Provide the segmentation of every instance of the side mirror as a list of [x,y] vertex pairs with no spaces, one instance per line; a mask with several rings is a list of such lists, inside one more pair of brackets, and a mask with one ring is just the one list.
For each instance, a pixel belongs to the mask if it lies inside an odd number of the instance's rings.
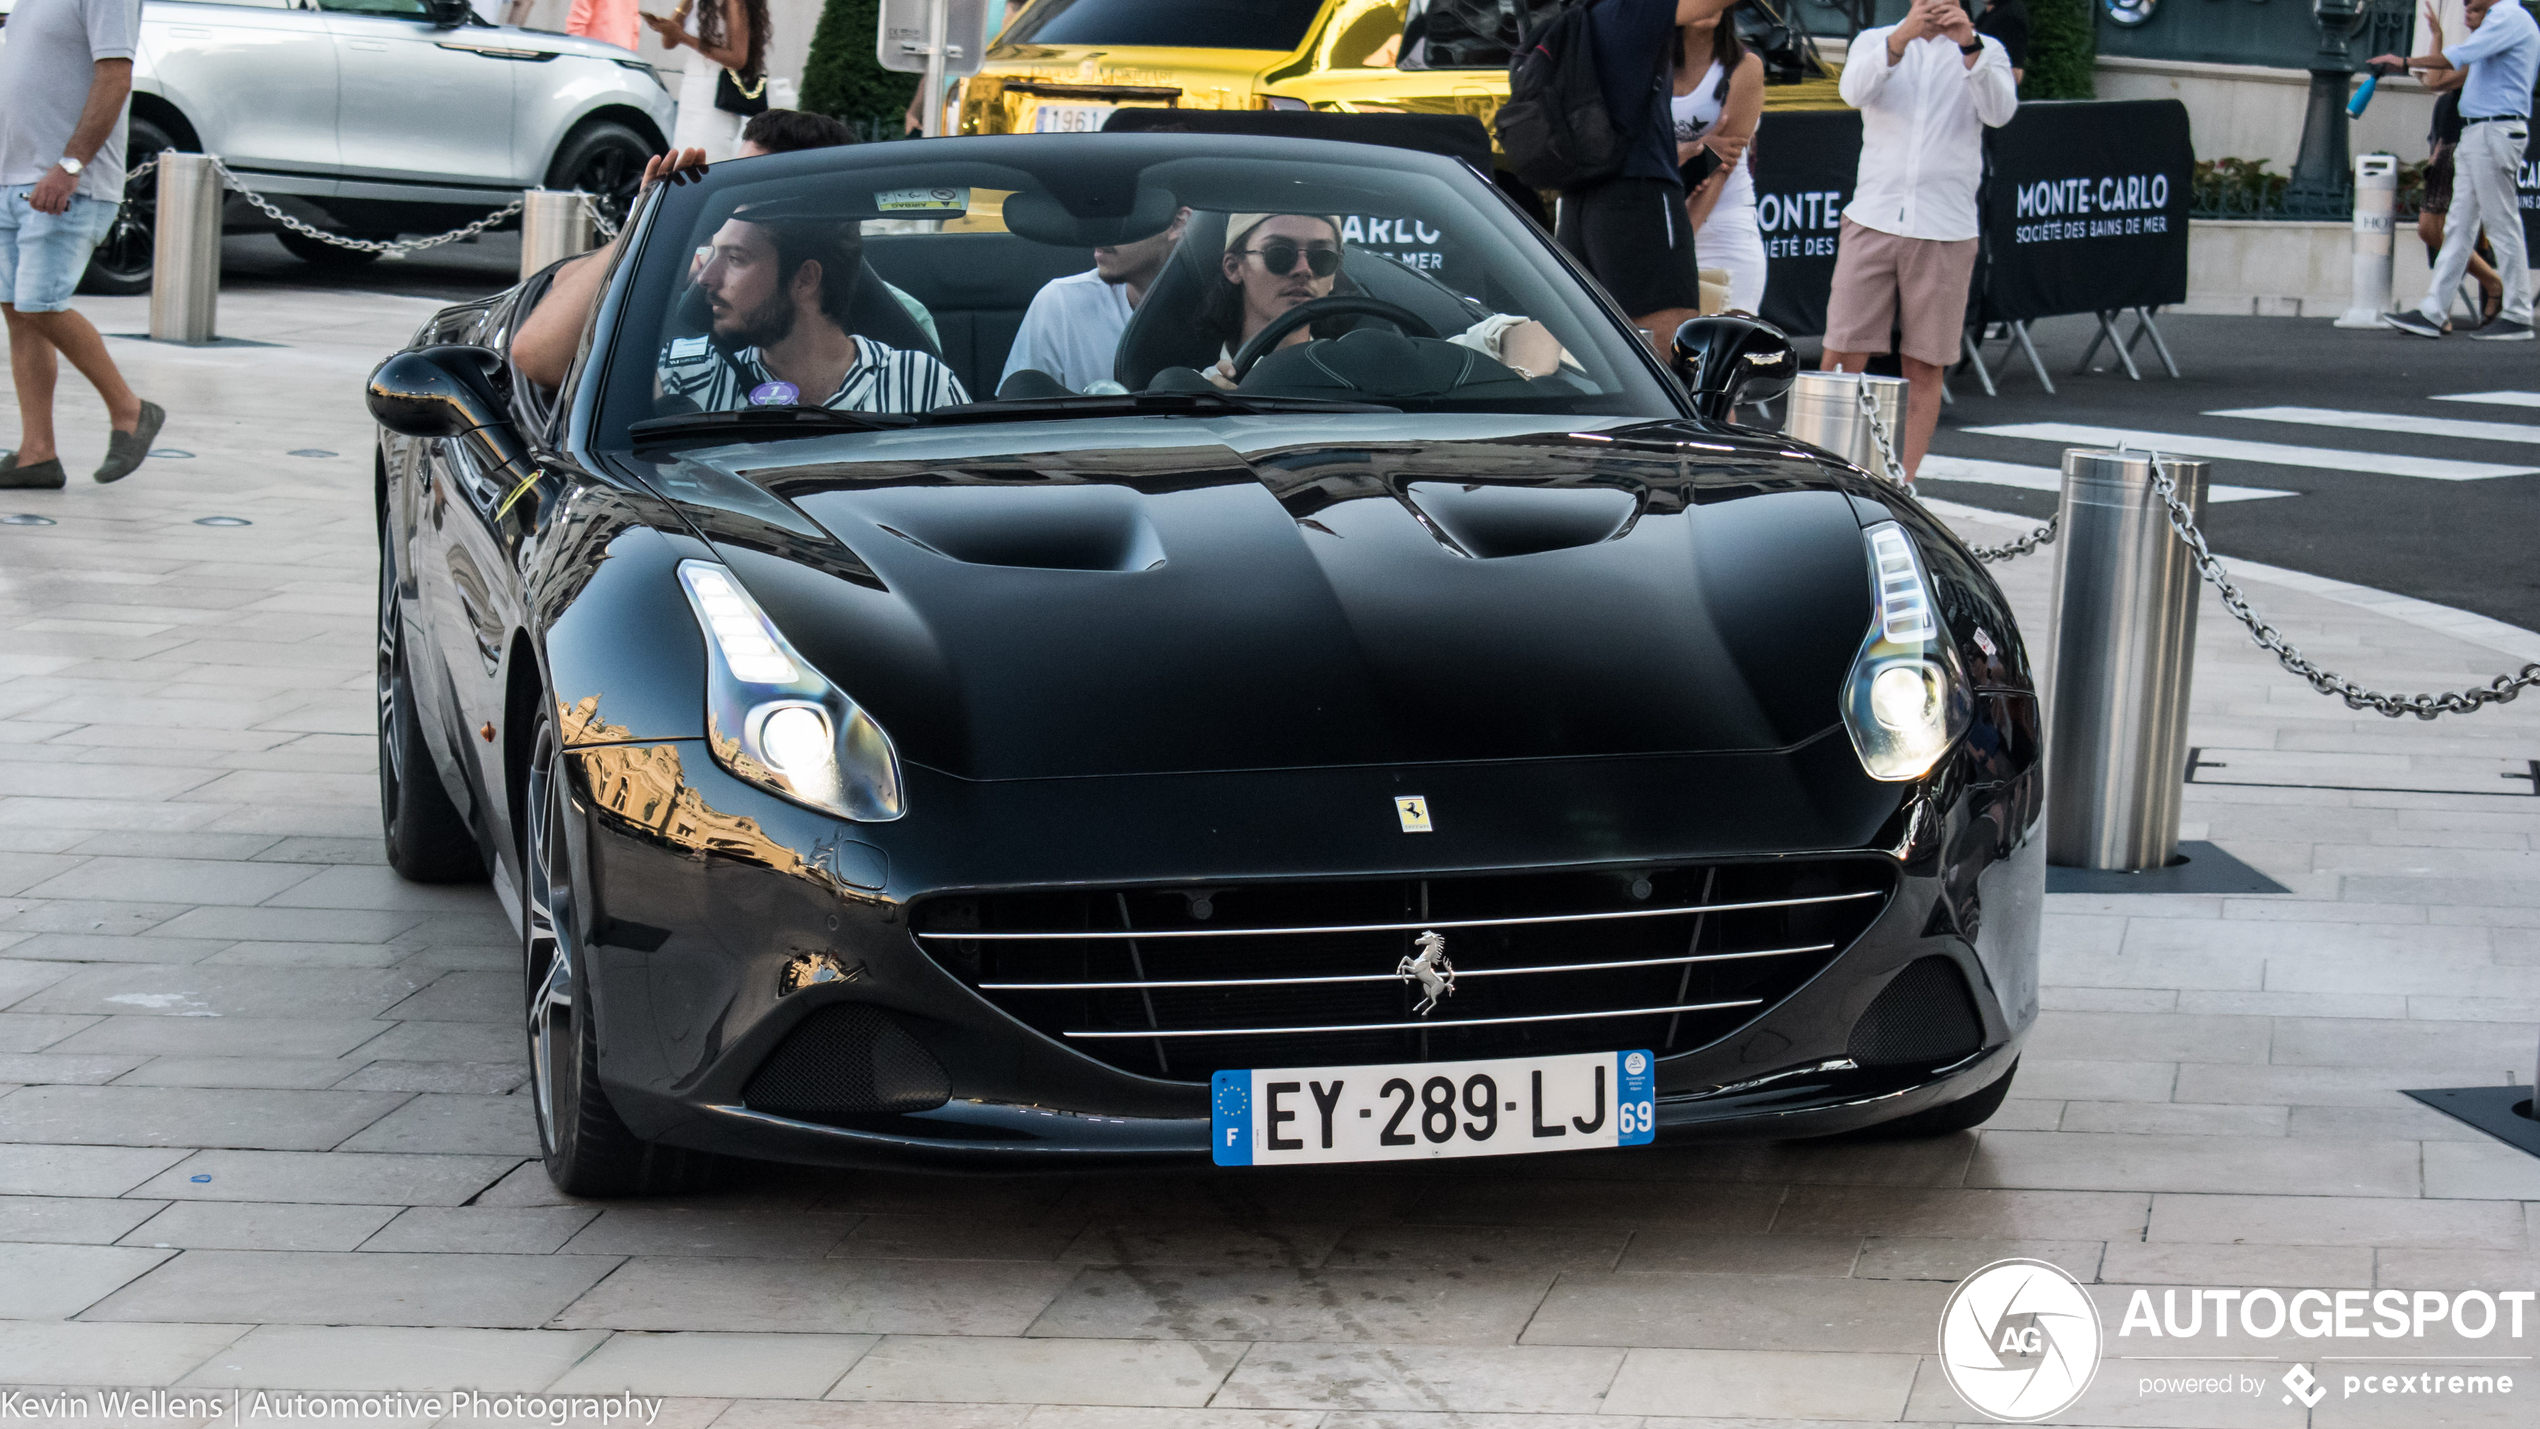
[[424,0],[427,17],[436,28],[446,29],[459,27],[467,24],[473,13],[470,0]]
[[367,386],[366,403],[375,420],[392,432],[409,437],[458,439],[468,444],[489,474],[508,483],[522,480],[535,468],[496,387],[504,359],[488,347],[464,345],[449,345],[407,350],[389,358],[373,371]]
[[1799,370],[1795,352],[1787,336],[1769,324],[1743,317],[1710,316],[1692,319],[1679,326],[1672,341],[1671,364],[1692,395],[1698,410],[1707,420],[1730,421],[1737,405],[1775,399],[1789,390]]

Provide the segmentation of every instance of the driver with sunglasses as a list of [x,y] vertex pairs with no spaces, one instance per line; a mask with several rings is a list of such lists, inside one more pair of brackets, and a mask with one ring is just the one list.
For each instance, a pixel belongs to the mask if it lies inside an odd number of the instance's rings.
[[[1229,215],[1221,264],[1222,282],[1202,297],[1195,320],[1203,333],[1221,338],[1221,360],[1204,375],[1217,386],[1231,390],[1235,387],[1234,353],[1281,316],[1302,303],[1332,295],[1343,261],[1339,218],[1331,215],[1237,213]],[[1446,340],[1474,349],[1526,377],[1547,376],[1571,359],[1541,322],[1505,314],[1491,316]],[[1310,325],[1297,328],[1278,343],[1280,349],[1306,342],[1314,337]]]

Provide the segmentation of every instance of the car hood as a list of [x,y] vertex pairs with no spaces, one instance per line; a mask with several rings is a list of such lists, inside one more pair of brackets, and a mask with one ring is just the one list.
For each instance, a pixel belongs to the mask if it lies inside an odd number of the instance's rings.
[[[723,519],[706,533],[797,648],[884,723],[906,758],[964,779],[1006,779],[1445,761],[1570,759],[1790,749],[1837,724],[1837,694],[1872,614],[1859,517],[1829,467],[1777,443],[1650,427],[1436,435],[1441,418],[1068,423],[890,433],[774,448],[730,448],[682,463],[772,497],[766,519]],[[768,536],[791,516],[829,540]]]

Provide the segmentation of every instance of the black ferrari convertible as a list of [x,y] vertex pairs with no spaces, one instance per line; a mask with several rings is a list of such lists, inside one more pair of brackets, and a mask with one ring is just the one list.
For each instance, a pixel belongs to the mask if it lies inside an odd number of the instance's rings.
[[490,878],[523,927],[523,1015],[547,1170],[569,1192],[624,1195],[681,1183],[715,1154],[822,1163],[990,1167],[1400,1160],[1974,1126],[2001,1104],[2034,1011],[2043,863],[2038,695],[2006,600],[1958,541],[1905,493],[1823,452],[1732,420],[1794,373],[1781,335],[1733,317],[1689,322],[1663,361],[1594,285],[1487,181],[1450,159],[1354,144],[1160,133],[968,138],[741,159],[649,194],[630,223],[570,374],[552,390],[518,374],[508,344],[551,276],[440,314],[370,379],[378,421],[380,781],[388,858],[409,879]]

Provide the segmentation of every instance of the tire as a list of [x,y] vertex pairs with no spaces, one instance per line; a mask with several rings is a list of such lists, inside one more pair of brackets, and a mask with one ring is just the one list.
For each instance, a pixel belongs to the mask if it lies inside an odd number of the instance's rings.
[[609,223],[622,225],[639,190],[642,174],[648,160],[661,151],[627,125],[609,120],[591,120],[573,130],[560,145],[547,171],[547,189],[579,189],[593,196]]
[[417,883],[449,883],[481,880],[486,875],[478,844],[440,779],[423,736],[413,699],[393,550],[382,537],[377,666],[377,735],[382,825],[387,863],[403,877]]
[[[141,294],[150,291],[154,264],[156,175],[126,181],[124,202],[106,236],[97,245],[76,289],[83,294],[122,296]],[[126,154],[128,168],[135,168],[164,151],[177,147],[173,137],[150,119],[136,115],[128,119]]]
[[572,816],[571,796],[551,717],[540,714],[532,740],[522,818],[524,1004],[533,1110],[546,1174],[559,1190],[578,1197],[613,1198],[673,1192],[702,1184],[711,1171],[713,1157],[640,1139],[619,1118],[599,1081],[596,1029],[585,987],[565,821]]
[[[372,251],[348,249],[287,229],[280,229],[275,235],[285,249],[301,260],[321,269],[344,270],[361,267],[376,261],[382,255]],[[394,235],[348,234],[347,237],[378,240]]]
[[1966,1097],[1871,1128],[1860,1134],[1866,1138],[1899,1139],[1934,1137],[1969,1130],[1979,1126],[1999,1110],[2013,1084],[2018,1065],[2016,1061],[1994,1082]]

